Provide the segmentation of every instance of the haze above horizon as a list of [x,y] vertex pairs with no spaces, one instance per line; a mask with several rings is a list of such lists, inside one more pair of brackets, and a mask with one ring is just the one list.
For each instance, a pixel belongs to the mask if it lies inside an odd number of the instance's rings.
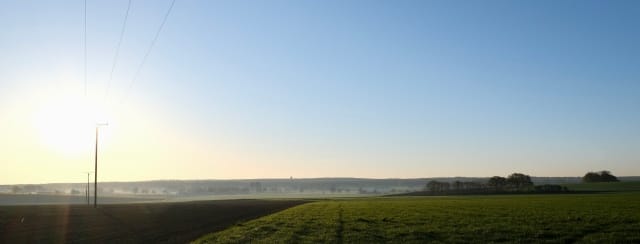
[[484,177],[521,172],[533,176],[582,176],[586,171],[609,170],[618,176],[640,175],[640,35],[640,2],[636,1],[196,1],[177,0],[143,66],[139,67],[172,1],[132,1],[117,60],[115,56],[128,1],[87,1],[87,90],[84,94],[84,1],[11,1],[0,8],[3,35],[0,39],[0,145],[0,184],[67,182],[82,182],[93,168],[94,123],[107,121],[110,125],[100,129],[100,181],[139,181],[159,179],[303,178],[326,177],[407,178],[459,176]]

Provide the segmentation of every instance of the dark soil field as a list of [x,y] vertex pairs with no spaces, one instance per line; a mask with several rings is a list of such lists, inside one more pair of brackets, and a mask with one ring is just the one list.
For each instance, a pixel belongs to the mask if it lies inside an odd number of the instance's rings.
[[291,200],[225,200],[223,201],[210,201],[171,203],[147,203],[102,205],[96,209],[82,205],[0,206],[0,243],[184,243],[195,239],[207,233],[219,231],[239,222],[245,221],[272,213],[303,203],[305,201]]

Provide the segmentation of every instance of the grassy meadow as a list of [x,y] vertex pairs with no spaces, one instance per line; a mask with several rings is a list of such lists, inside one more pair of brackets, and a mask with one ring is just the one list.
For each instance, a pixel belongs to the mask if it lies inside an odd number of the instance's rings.
[[235,225],[225,230],[207,235],[194,242],[198,243],[389,243],[453,242],[457,243],[516,242],[541,242],[564,243],[568,242],[619,243],[640,243],[640,193],[634,192],[613,193],[552,195],[457,196],[453,197],[381,197],[361,199],[342,199],[318,201],[297,206],[268,216]]
[[577,191],[581,191],[604,192],[640,192],[640,181],[623,181],[621,182],[607,182],[591,183],[587,183],[565,184],[564,186],[568,187],[570,190]]

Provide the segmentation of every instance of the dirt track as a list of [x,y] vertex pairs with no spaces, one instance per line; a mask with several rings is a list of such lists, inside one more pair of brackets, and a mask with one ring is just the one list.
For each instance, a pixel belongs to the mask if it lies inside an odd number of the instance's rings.
[[225,200],[221,201],[213,201],[169,203],[126,204],[103,205],[96,209],[82,205],[17,206],[6,206],[0,207],[0,243],[157,243],[161,242],[182,243],[193,240],[204,234],[220,230],[239,222],[265,215],[303,203],[305,201],[237,200]]

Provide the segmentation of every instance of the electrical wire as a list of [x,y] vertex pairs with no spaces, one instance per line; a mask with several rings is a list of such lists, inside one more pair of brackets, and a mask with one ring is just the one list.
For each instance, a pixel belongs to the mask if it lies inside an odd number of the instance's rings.
[[112,81],[114,72],[116,67],[122,42],[126,28],[126,26],[128,19],[130,9],[132,0],[128,0],[128,3],[124,19],[120,33],[119,39],[117,45],[116,50],[112,64],[109,79],[107,82],[105,90],[105,98],[104,96],[105,101],[106,101],[109,95],[110,86]]
[[87,0],[84,0],[84,95],[86,98],[87,94]]
[[151,52],[156,43],[159,36],[172,10],[176,0],[172,0],[171,4],[164,16],[162,21],[144,56],[129,85],[129,86],[125,92],[121,101],[120,102],[122,105],[127,98],[133,86],[137,80],[143,67],[147,60],[149,55]]

